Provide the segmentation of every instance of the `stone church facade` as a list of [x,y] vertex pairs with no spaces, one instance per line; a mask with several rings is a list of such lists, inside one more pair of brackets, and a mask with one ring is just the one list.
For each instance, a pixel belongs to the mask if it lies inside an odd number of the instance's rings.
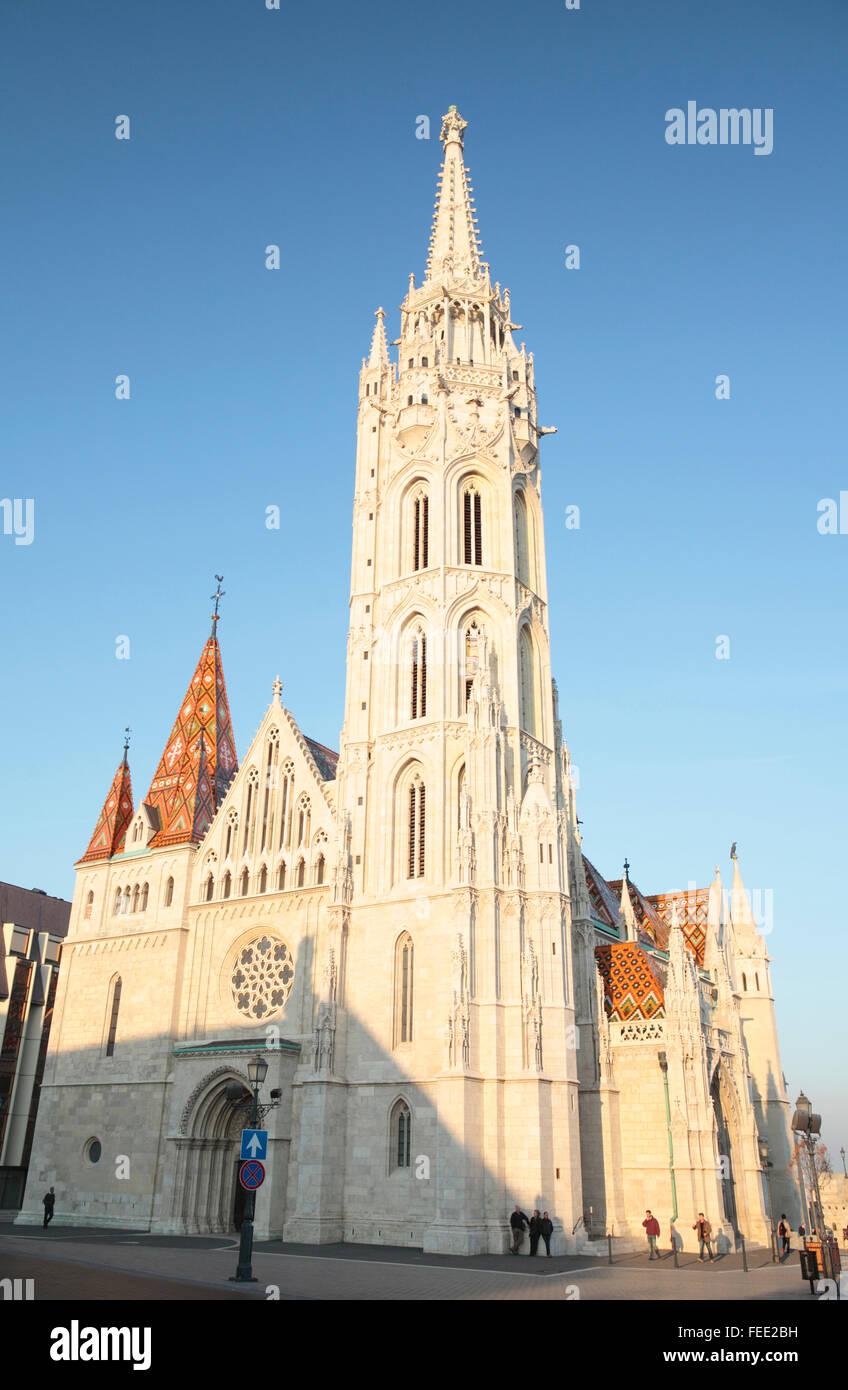
[[395,362],[390,356],[381,309],[360,374],[345,718],[338,755],[307,737],[282,701],[279,681],[246,757],[238,765],[217,632],[217,613],[146,798],[135,806],[126,749],[78,872],[22,1220],[38,1221],[45,1184],[57,1187],[57,1221],[178,1232],[227,1232],[237,1218],[236,1169],[250,1058],[261,1048],[278,1102],[269,1112],[269,1177],[256,1202],[257,1233],[305,1242],[392,1243],[457,1254],[505,1250],[511,1206],[548,1209],[555,1222],[554,1251],[575,1251],[609,1230],[625,1244],[641,1240],[646,1206],[690,1246],[699,1209],[725,1237],[767,1241],[768,1209],[757,1138],[768,1138],[776,1209],[795,1213],[789,1120],[766,953],[734,858],[734,885],[645,897],[628,877],[608,883],[583,856],[571,769],[551,671],[540,462],[533,356],[515,343],[509,298],[481,257],[463,148],[465,124],[453,107],[442,122],[444,155],[425,277],[405,294]]

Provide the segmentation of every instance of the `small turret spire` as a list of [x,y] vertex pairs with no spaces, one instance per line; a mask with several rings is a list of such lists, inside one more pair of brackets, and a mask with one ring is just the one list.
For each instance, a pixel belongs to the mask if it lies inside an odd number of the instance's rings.
[[128,762],[129,729],[125,729],[123,756],[114,777],[86,852],[79,862],[83,863],[110,858],[123,851],[128,827],[133,817],[133,802],[130,772]]
[[620,939],[638,943],[639,937],[636,919],[629,890],[629,879],[626,873],[622,879],[621,896],[617,925],[619,929]]
[[384,324],[385,320],[385,312],[381,306],[375,313],[376,321],[373,332],[368,364],[368,368],[381,367],[387,367],[389,362],[387,342]]

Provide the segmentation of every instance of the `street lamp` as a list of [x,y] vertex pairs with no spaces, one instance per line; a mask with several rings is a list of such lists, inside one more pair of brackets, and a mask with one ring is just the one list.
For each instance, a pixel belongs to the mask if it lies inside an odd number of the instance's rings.
[[823,1273],[827,1277],[832,1277],[831,1254],[825,1233],[825,1226],[815,1159],[815,1137],[821,1133],[821,1116],[813,1111],[811,1102],[802,1091],[796,1101],[796,1106],[792,1121],[792,1128],[794,1132],[802,1134],[807,1147],[811,1177],[814,1191],[813,1206],[815,1218],[816,1232],[821,1242]]
[[843,1146],[840,1150],[840,1154],[842,1159],[843,1165],[843,1170],[847,1178],[848,1176],[848,1169],[846,1169],[846,1151]]
[[[239,1254],[236,1275],[231,1277],[231,1281],[244,1282],[258,1282],[252,1272],[252,1254],[255,1202],[255,1190],[248,1190],[246,1194],[245,1209],[240,1234]],[[261,1118],[273,1105],[279,1104],[280,1091],[272,1092],[271,1105],[259,1105],[259,1092],[268,1072],[268,1062],[258,1053],[247,1065],[247,1073],[253,1092],[251,1119],[251,1128],[257,1129]],[[231,1083],[232,1087],[241,1093],[240,1083]]]
[[768,1141],[762,1137],[758,1137],[758,1149],[761,1166],[766,1174],[769,1214],[770,1239],[772,1262],[777,1262],[773,1204],[770,1176],[770,1171],[773,1165],[769,1159]]

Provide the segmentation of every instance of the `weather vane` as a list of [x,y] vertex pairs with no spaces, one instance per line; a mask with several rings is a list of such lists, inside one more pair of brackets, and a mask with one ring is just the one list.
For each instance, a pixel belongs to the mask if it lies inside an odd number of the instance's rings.
[[224,576],[215,574],[215,577],[218,582],[218,586],[216,592],[211,597],[215,602],[215,608],[212,617],[212,636],[216,637],[216,630],[219,619],[219,607],[220,599],[224,596],[225,592],[220,587]]
[[131,734],[131,730],[129,726],[126,726],[124,731],[125,735],[123,750],[124,755],[123,760],[125,766],[127,763],[127,757]]
[[629,875],[630,865],[626,857],[623,866],[625,880],[626,879],[629,883]]

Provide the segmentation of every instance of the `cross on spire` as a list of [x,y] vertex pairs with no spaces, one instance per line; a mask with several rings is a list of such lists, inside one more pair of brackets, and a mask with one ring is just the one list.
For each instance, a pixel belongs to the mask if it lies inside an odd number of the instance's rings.
[[125,737],[123,747],[123,766],[128,766],[128,750],[130,742],[131,730],[129,726],[124,729]]
[[220,587],[224,576],[218,575],[214,575],[219,584],[216,591],[211,597],[215,602],[215,608],[212,617],[212,637],[216,637],[217,624],[219,620],[219,603],[225,592]]
[[623,867],[624,876],[625,880],[629,882],[629,875],[630,865],[626,857],[625,859]]

